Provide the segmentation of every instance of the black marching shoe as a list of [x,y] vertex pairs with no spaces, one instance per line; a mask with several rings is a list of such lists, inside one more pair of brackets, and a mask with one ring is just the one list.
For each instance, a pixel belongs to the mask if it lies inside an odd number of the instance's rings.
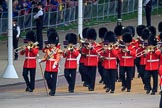
[[151,95],[155,95],[155,92],[151,92]]
[[69,90],[69,93],[74,93],[74,90]]
[[85,81],[83,84],[84,87],[88,87],[88,85]]
[[90,91],[94,91],[95,90],[91,88],[87,89]]
[[109,92],[113,94],[114,92],[115,91],[111,91]]
[[130,92],[130,89],[127,89],[127,92]]
[[147,89],[146,94],[149,94],[150,92],[150,90],[148,90]]
[[27,92],[33,92],[33,90],[28,87],[24,90]]
[[106,85],[102,88],[105,89],[107,88]]
[[107,87],[106,92],[109,92],[111,90],[108,88]]
[[56,94],[54,92],[50,91],[49,94],[50,96],[54,96]]
[[120,90],[122,91],[125,91],[126,87],[124,87]]

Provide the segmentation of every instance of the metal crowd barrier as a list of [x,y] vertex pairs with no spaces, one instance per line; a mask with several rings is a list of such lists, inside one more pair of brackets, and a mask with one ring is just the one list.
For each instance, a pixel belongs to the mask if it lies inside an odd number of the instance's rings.
[[[44,27],[48,28],[51,27],[56,27],[60,25],[68,24],[72,22],[77,21],[78,12],[78,8],[77,6],[73,6],[75,7],[65,8],[61,11],[49,11],[44,13]],[[90,20],[95,19],[99,20],[98,19],[107,17],[112,16],[116,16],[117,14],[117,1],[112,1],[114,2],[107,2],[100,4],[92,4],[84,6],[83,7],[83,13],[84,19],[88,19]],[[16,17],[20,26],[21,30],[32,29],[35,27],[35,23],[33,17],[35,13],[32,12],[26,15],[21,15]],[[138,0],[123,0],[122,13],[123,14],[133,13],[133,12],[137,11],[138,7]],[[3,13],[0,17],[0,34],[5,33],[7,30],[7,26],[8,20],[6,16],[7,16],[7,13]],[[159,8],[162,4],[161,0],[153,0],[153,7],[155,8]]]

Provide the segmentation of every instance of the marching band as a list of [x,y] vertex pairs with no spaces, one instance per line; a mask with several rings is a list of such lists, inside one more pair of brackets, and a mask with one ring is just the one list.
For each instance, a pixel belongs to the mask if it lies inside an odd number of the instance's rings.
[[[44,75],[45,79],[50,90],[49,95],[54,96],[55,95],[59,64],[61,57],[65,58],[64,72],[64,76],[68,84],[68,92],[72,94],[75,90],[75,85],[77,66],[77,58],[80,53],[81,55],[79,62],[79,70],[83,84],[83,86],[88,87],[88,91],[95,91],[95,86],[96,74],[97,68],[101,78],[100,83],[103,83],[105,86],[106,92],[115,93],[115,82],[121,80],[122,87],[121,91],[131,92],[132,84],[133,79],[136,65],[138,73],[142,81],[144,89],[147,94],[155,95],[158,90],[158,74],[160,77],[160,87],[162,90],[162,57],[161,53],[162,49],[161,47],[162,31],[162,22],[159,22],[158,29],[160,33],[157,37],[156,34],[156,27],[152,26],[147,27],[143,25],[138,25],[136,28],[137,35],[135,38],[135,28],[132,26],[123,27],[122,25],[117,25],[113,31],[109,31],[106,27],[101,27],[99,30],[99,37],[101,40],[100,44],[96,42],[97,34],[96,30],[93,28],[84,28],[82,33],[83,35],[83,39],[73,33],[69,33],[65,36],[64,47],[63,51],[59,42],[59,37],[55,29],[51,29],[47,32],[47,36],[48,40],[45,46],[42,50],[44,54],[43,58],[38,60],[39,63],[46,62],[45,70]],[[33,31],[29,31],[26,36],[26,38],[28,41],[28,45],[22,47],[18,47],[16,51],[20,52],[21,56],[25,54],[25,59],[23,72],[23,76],[27,86],[26,91],[33,92],[34,88],[35,77],[36,61],[36,57],[38,53],[38,44],[35,40]],[[30,71],[30,82],[28,76],[28,71]],[[151,76],[153,79],[153,83],[151,83]],[[79,43],[79,47],[77,47],[76,43]]]

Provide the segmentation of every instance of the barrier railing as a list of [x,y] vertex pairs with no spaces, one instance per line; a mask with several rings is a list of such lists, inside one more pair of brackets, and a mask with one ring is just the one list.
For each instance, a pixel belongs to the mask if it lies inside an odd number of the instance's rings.
[[[74,7],[66,8],[66,7],[61,10],[58,9],[58,11],[52,11],[50,7],[49,8],[44,14],[44,27],[48,27],[46,28],[52,27],[56,27],[60,25],[68,24],[72,22],[77,21],[78,11],[78,7],[76,6],[72,6]],[[117,1],[112,1],[114,2],[107,2],[100,4],[92,4],[94,3],[84,6],[83,7],[83,15],[84,19],[90,19],[88,20],[95,19],[99,20],[98,19],[107,17],[112,16],[116,16],[117,14]],[[20,25],[21,30],[32,29],[35,27],[35,23],[33,17],[35,13],[33,12],[33,8],[30,13],[22,15],[20,15],[16,17],[19,25]],[[138,0],[123,0],[122,13],[123,14],[133,13],[133,12],[137,11],[138,7]],[[7,30],[7,25],[8,21],[7,17],[7,13],[2,13],[0,17],[0,34],[5,33]],[[161,6],[162,6],[162,2],[159,0],[153,0],[153,7],[158,9],[160,5]]]

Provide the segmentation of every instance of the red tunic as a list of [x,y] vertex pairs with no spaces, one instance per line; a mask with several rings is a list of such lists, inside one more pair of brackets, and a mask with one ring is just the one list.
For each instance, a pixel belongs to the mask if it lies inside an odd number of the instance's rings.
[[81,54],[81,56],[79,62],[81,63],[85,63],[85,60],[86,58],[84,53],[86,48],[84,47],[83,47],[80,52]]
[[[46,48],[44,51],[45,55],[43,60],[41,61],[46,61],[46,65],[45,70],[47,72],[58,72],[58,65],[60,64],[58,64],[60,60],[61,50],[58,48],[57,47],[54,51],[52,48]],[[53,68],[53,66],[54,65],[57,67]]]
[[25,57],[24,66],[22,67],[27,68],[36,68],[36,57],[38,53],[38,48],[32,48],[30,51],[27,47],[25,50],[20,52],[21,55],[24,55],[25,53]]
[[98,64],[98,57],[97,53],[98,55],[97,50],[100,48],[96,45],[98,44],[94,42],[92,44],[93,48],[91,49],[86,49],[84,53],[86,54],[85,66],[97,66]]
[[63,52],[63,57],[66,58],[65,63],[65,69],[76,69],[77,67],[77,56],[79,55],[79,51],[75,49],[73,51],[69,51],[69,49],[67,52]]
[[123,52],[122,49],[120,50],[118,55],[119,59],[120,63],[119,61],[120,66],[129,67],[134,67],[134,60],[136,57],[136,50],[134,46],[133,45],[129,45],[128,48],[129,52]]
[[159,57],[161,53],[160,50],[156,50],[155,52],[149,52],[146,56],[146,63],[145,70],[150,70],[148,71],[157,70],[159,69]]
[[101,57],[103,57],[104,58],[103,63],[104,70],[105,69],[117,69],[117,60],[116,62],[117,58],[118,50],[113,49],[111,50],[107,50],[105,51],[100,53]]

